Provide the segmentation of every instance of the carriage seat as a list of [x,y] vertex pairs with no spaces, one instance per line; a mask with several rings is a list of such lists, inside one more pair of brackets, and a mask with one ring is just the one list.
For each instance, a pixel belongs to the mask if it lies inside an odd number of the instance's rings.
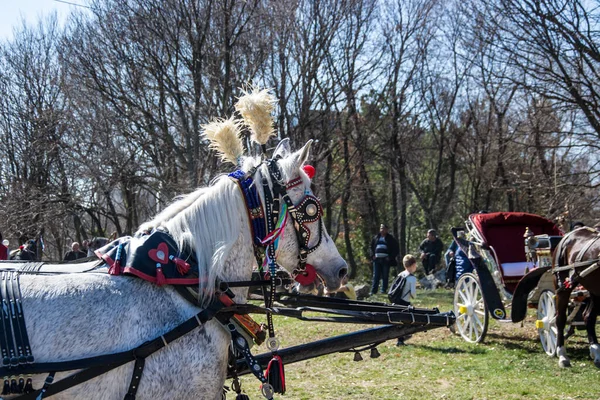
[[527,268],[532,269],[532,263],[528,262],[514,262],[510,263],[502,263],[501,265],[504,277],[521,277],[525,275]]

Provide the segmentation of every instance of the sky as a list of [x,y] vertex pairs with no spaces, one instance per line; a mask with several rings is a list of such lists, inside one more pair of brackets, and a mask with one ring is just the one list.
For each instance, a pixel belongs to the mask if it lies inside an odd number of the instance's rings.
[[81,4],[85,4],[85,0],[63,0],[68,3],[61,2],[54,0],[0,0],[0,40],[10,40],[13,36],[13,28],[21,26],[21,20],[24,19],[29,25],[35,25],[39,18],[50,14],[55,11],[58,13],[59,21],[63,22],[71,10],[77,7],[66,3]]

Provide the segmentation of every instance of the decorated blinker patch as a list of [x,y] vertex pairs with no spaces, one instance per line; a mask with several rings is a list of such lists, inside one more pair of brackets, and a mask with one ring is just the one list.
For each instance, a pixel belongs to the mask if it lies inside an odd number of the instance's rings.
[[161,243],[160,243],[156,249],[153,249],[149,250],[148,254],[151,259],[156,262],[162,264],[167,264],[167,263],[169,259],[168,252],[168,248],[167,243],[163,242]]

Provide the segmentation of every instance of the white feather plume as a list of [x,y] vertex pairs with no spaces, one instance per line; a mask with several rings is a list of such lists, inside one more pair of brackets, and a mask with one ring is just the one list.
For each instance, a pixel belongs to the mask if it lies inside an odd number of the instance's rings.
[[240,137],[241,133],[241,127],[242,121],[232,117],[228,119],[218,119],[202,126],[204,136],[208,139],[210,143],[209,147],[217,152],[222,160],[237,165],[240,158],[244,151],[242,141]]
[[242,90],[244,94],[239,98],[235,108],[242,116],[245,124],[251,131],[251,140],[261,145],[265,144],[271,136],[275,136],[272,114],[277,102],[275,98],[271,93],[269,89],[260,89],[257,87],[252,87],[250,92]]

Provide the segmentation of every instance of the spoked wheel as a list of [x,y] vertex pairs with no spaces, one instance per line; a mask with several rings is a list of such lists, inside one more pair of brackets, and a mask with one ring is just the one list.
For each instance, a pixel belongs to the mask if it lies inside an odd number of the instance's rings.
[[456,316],[456,325],[458,333],[467,341],[473,343],[478,343],[483,341],[487,332],[489,320],[488,311],[482,293],[478,278],[473,273],[465,273],[459,279],[456,286],[454,294],[454,312]]
[[538,330],[540,341],[544,350],[550,357],[556,354],[557,340],[556,309],[554,292],[550,290],[544,290],[540,296],[537,311],[536,327]]

